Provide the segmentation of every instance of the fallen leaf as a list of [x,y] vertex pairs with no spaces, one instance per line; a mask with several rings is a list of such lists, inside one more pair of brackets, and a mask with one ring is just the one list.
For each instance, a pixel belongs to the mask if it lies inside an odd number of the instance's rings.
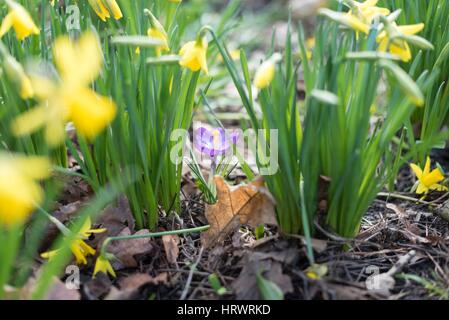
[[[150,253],[153,249],[152,240],[151,238],[142,238],[138,239],[131,239],[115,241],[112,241],[108,247],[108,252],[112,253],[117,257],[122,265],[116,266],[116,263],[114,261],[114,269],[121,269],[124,267],[137,267],[138,264],[135,258],[136,255],[142,255]],[[126,236],[131,235],[130,228],[126,228],[117,236]],[[150,234],[149,230],[144,229],[135,233],[135,235],[141,235]]]
[[180,239],[178,235],[163,235],[162,240],[167,259],[170,264],[175,264],[179,255],[179,245]]
[[124,278],[119,281],[119,285],[122,290],[137,289],[145,285],[150,284],[156,285],[165,284],[168,282],[168,274],[165,272],[159,274],[155,277],[150,276],[149,274],[143,273],[136,273]]
[[119,235],[127,226],[132,234],[135,232],[135,221],[132,214],[128,201],[126,197],[122,195],[119,198],[117,206],[113,206],[111,205],[105,208],[96,222],[98,224],[103,228],[107,228],[106,232],[98,235],[93,243],[94,245],[101,244],[106,237],[111,237]]
[[230,187],[221,176],[216,176],[214,179],[217,191],[217,203],[213,205],[206,205],[205,215],[211,227],[202,234],[202,238],[203,244],[206,248],[224,240],[228,234],[243,224],[247,224],[254,227],[264,224],[277,225],[274,206],[274,201],[265,186],[263,177],[260,177],[248,184],[234,187]]
[[248,252],[243,261],[243,268],[238,278],[231,284],[238,300],[260,300],[261,298],[259,288],[257,281],[257,275],[262,273],[264,278],[265,279],[275,284],[282,292],[284,294],[293,292],[293,287],[290,276],[287,275],[282,272],[282,264],[278,261],[272,259],[268,253],[262,254],[258,252]]

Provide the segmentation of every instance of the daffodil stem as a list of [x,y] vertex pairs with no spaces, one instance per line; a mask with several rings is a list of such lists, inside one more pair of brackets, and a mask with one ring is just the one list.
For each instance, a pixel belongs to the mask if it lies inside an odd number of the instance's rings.
[[161,237],[167,235],[177,235],[184,234],[201,232],[206,230],[210,228],[210,225],[204,225],[206,226],[195,227],[195,228],[175,230],[145,234],[138,235],[120,236],[110,237],[106,238],[102,245],[101,250],[101,255],[106,255],[106,250],[111,241],[118,241],[134,239],[150,238]]
[[62,223],[56,218],[42,208],[38,206],[37,205],[37,210],[41,213],[43,214],[58,228],[60,232],[66,235],[70,233],[70,230]]
[[380,192],[379,194],[378,192],[378,197],[384,197],[388,198],[388,197],[397,199],[402,200],[410,201],[415,202],[422,204],[428,205],[432,205],[432,203],[424,200],[399,194],[394,193]]

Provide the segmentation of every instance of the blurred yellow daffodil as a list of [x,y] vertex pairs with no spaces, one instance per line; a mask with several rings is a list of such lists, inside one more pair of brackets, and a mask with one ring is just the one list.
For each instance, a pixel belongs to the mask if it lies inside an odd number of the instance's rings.
[[109,260],[110,259],[108,259],[102,255],[101,255],[97,258],[96,263],[94,268],[93,277],[94,279],[97,274],[97,273],[101,272],[107,275],[108,274],[115,278],[116,276],[115,272]]
[[431,162],[429,157],[427,157],[425,165],[423,170],[415,164],[409,164],[412,170],[418,179],[416,191],[417,194],[425,194],[432,190],[443,191],[448,190],[448,188],[438,183],[444,180],[444,176],[441,172],[439,168],[433,169],[435,170],[430,171]]
[[391,39],[391,33],[401,34],[407,36],[415,35],[425,28],[423,23],[409,25],[397,26],[395,22],[390,25],[391,30],[384,30],[378,35],[377,40],[379,44],[378,50],[382,52],[387,52],[388,50],[391,54],[399,56],[404,62],[410,61],[412,57],[410,48],[406,40],[397,38]]
[[274,78],[275,75],[276,65],[281,59],[281,55],[277,53],[275,53],[275,54],[261,64],[257,70],[255,75],[254,82],[256,88],[260,89],[264,89],[268,87],[271,83]]
[[358,19],[363,23],[369,25],[371,24],[373,20],[376,15],[382,15],[386,16],[390,14],[390,10],[386,8],[377,7],[378,0],[367,0],[362,3],[357,1],[352,1],[348,2],[351,8],[348,12],[347,15],[354,17]]
[[[79,232],[77,234],[77,239],[74,240],[70,246],[70,248],[75,258],[78,265],[83,265],[87,264],[87,257],[95,255],[96,251],[83,240],[87,239],[91,234],[101,233],[107,231],[104,228],[100,229],[91,229],[91,222],[90,218],[87,218]],[[59,249],[58,249],[47,252],[43,253],[42,252],[41,257],[47,259],[51,259],[59,253]],[[71,231],[66,230],[67,233]]]
[[101,20],[105,21],[113,15],[114,19],[118,20],[123,17],[123,15],[119,6],[116,1],[117,0],[88,0],[89,3],[95,12]]
[[23,6],[16,2],[12,0],[5,0],[9,8],[9,12],[3,20],[0,27],[0,37],[3,37],[11,28],[11,27],[15,30],[16,36],[19,40],[22,40],[29,36],[33,34],[39,34],[40,32],[39,28],[35,24],[33,20],[30,15]]
[[92,33],[84,33],[77,42],[72,42],[67,36],[57,39],[54,46],[54,60],[60,75],[60,81],[55,82],[43,76],[30,75],[31,82],[37,99],[40,103],[38,106],[15,119],[12,125],[13,133],[18,136],[28,135],[41,127],[45,127],[45,136],[48,143],[54,147],[63,141],[65,134],[65,124],[72,120],[78,132],[89,139],[93,139],[114,119],[116,112],[116,106],[110,98],[99,95],[89,88],[89,84],[98,76],[102,66],[102,52],[96,35]]
[[19,155],[0,153],[0,223],[8,227],[14,225],[22,223],[26,220],[33,210],[43,199],[43,190],[37,181],[47,178],[50,174],[50,163],[47,158],[41,157],[27,157]]
[[23,67],[16,59],[8,54],[3,56],[3,63],[4,69],[7,75],[12,82],[19,88],[19,92],[20,96],[24,99],[28,99],[34,97],[34,90],[32,86],[31,82],[28,76],[27,76]]
[[195,72],[201,70],[208,74],[207,58],[206,59],[207,54],[208,44],[206,37],[202,37],[197,39],[196,41],[191,41],[186,43],[181,49],[179,53],[181,57],[180,62],[179,62],[181,66],[189,69]]

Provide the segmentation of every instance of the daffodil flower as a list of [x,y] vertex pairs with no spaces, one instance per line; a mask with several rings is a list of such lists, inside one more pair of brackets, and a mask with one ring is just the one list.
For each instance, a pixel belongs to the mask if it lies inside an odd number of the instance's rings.
[[16,36],[19,40],[22,40],[29,36],[33,34],[39,34],[40,32],[39,28],[35,24],[33,20],[30,15],[23,6],[16,2],[11,0],[5,0],[9,8],[9,12],[3,20],[0,27],[0,38],[2,37],[12,28],[15,30]]
[[179,53],[181,57],[179,64],[183,67],[187,68],[195,72],[201,70],[208,74],[208,69],[206,56],[207,56],[208,43],[206,37],[200,37],[195,41],[191,41],[186,43],[181,49]]
[[[91,222],[90,218],[87,218],[79,232],[77,234],[77,238],[71,243],[70,248],[73,254],[78,265],[87,265],[87,257],[95,255],[96,251],[84,241],[92,234],[101,233],[107,231],[104,228],[100,229],[91,229]],[[59,253],[59,249],[58,249],[47,252],[43,253],[42,252],[41,257],[47,259],[51,259]],[[70,232],[68,229],[62,231],[66,232]]]
[[97,37],[92,33],[86,33],[80,37],[79,42],[72,42],[67,36],[57,39],[54,46],[54,58],[60,77],[60,81],[54,81],[42,76],[30,75],[31,82],[39,105],[15,119],[12,125],[12,130],[15,135],[20,136],[27,135],[45,126],[45,136],[48,143],[53,146],[60,144],[64,139],[66,122],[72,121],[79,133],[89,139],[93,139],[114,119],[116,112],[116,107],[113,101],[109,98],[99,95],[89,88],[89,84],[98,76],[102,66],[102,52]]
[[382,31],[377,37],[377,41],[379,44],[378,50],[382,52],[387,52],[388,50],[391,54],[399,56],[404,62],[410,61],[412,57],[410,48],[406,40],[402,39],[395,38],[391,38],[392,33],[408,36],[414,35],[420,32],[424,27],[423,23],[411,25],[398,26],[393,22],[387,29]]
[[38,181],[49,177],[50,173],[50,163],[46,157],[27,157],[19,155],[9,154],[1,152],[0,155],[0,223],[8,227],[25,222],[34,209],[43,200],[43,191]]
[[423,170],[415,164],[409,164],[412,170],[418,179],[416,191],[417,194],[427,194],[431,190],[443,191],[448,190],[448,188],[438,183],[444,180],[444,176],[438,168],[434,169],[435,170],[430,171],[430,167],[431,163],[428,156]]
[[119,6],[116,1],[117,0],[88,0],[89,3],[97,15],[101,20],[105,21],[112,16],[117,20],[122,19],[123,15]]
[[147,33],[149,37],[155,38],[163,41],[164,45],[156,47],[156,55],[159,56],[161,55],[162,51],[170,51],[170,49],[168,43],[168,36],[163,26],[162,25],[152,13],[150,10],[144,9],[145,14],[149,17],[151,27],[147,30]]
[[363,23],[370,25],[376,15],[382,15],[386,16],[390,14],[390,10],[386,8],[377,7],[378,0],[367,0],[362,3],[357,1],[352,1],[348,2],[351,8],[346,15],[352,16],[358,19]]
[[256,88],[260,89],[264,89],[268,87],[271,83],[274,78],[275,75],[276,65],[281,59],[281,55],[277,53],[270,57],[270,58],[263,62],[257,70],[255,75],[254,82]]
[[103,256],[104,255],[99,255],[96,261],[93,274],[93,278],[95,278],[97,274],[97,273],[101,272],[107,275],[108,274],[115,278],[116,276],[115,272],[108,258]]

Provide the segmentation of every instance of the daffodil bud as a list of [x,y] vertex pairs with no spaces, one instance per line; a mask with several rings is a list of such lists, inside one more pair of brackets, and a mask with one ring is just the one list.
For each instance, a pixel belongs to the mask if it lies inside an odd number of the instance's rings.
[[274,78],[275,75],[276,65],[282,58],[282,56],[278,53],[274,53],[269,59],[262,63],[260,67],[257,69],[254,80],[255,86],[259,89],[263,89],[268,87],[271,83]]
[[26,74],[21,64],[13,57],[7,54],[4,58],[3,65],[5,72],[12,82],[17,86],[19,90],[20,96],[24,99],[32,98],[34,95],[34,91],[30,80]]
[[148,36],[159,40],[163,41],[164,44],[160,46],[156,47],[156,52],[159,57],[161,55],[161,51],[170,51],[170,49],[168,43],[168,36],[164,28],[157,18],[153,15],[151,11],[145,8],[144,12],[149,18],[150,23],[150,27],[147,32]]

